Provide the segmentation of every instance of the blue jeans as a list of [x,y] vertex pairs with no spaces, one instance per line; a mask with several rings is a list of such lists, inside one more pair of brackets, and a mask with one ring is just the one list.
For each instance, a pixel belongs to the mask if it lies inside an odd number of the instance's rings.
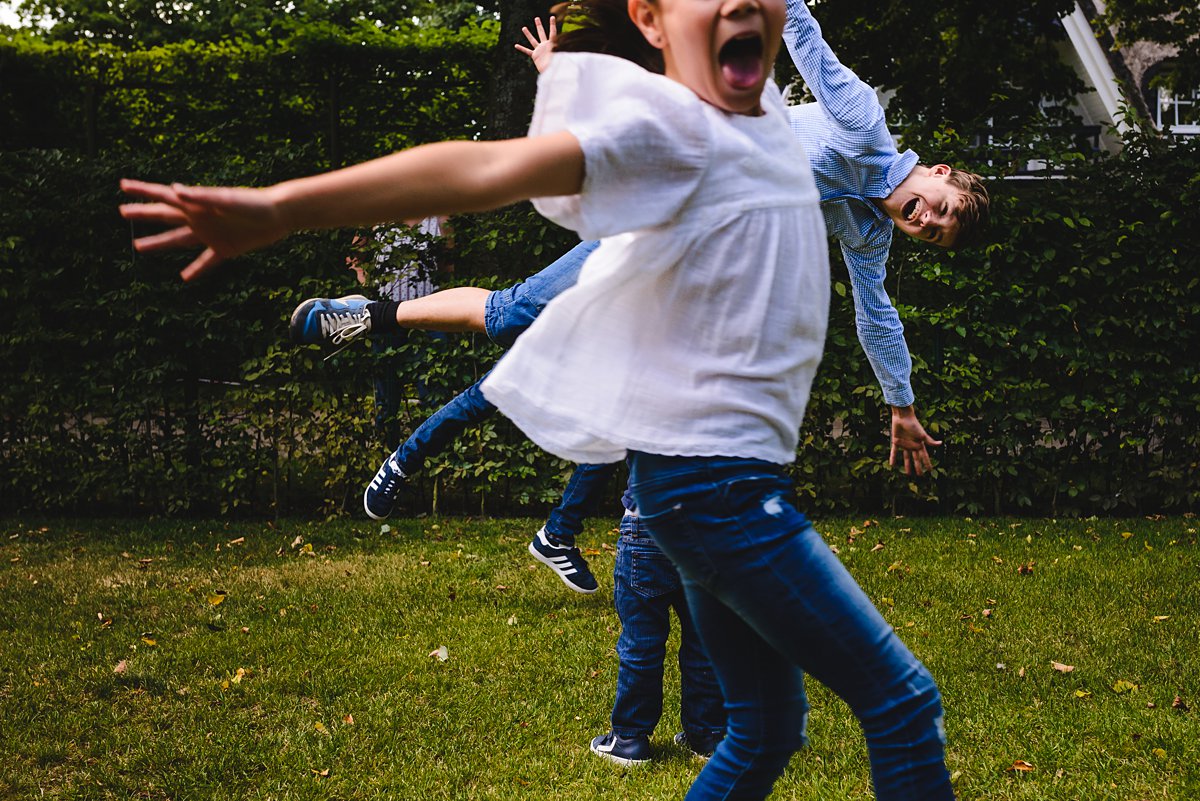
[[681,722],[690,742],[697,746],[718,740],[724,735],[725,713],[719,688],[712,668],[699,640],[684,594],[679,576],[669,559],[656,547],[636,516],[626,515],[621,522],[614,571],[614,602],[623,627],[616,646],[619,659],[616,696],[611,718],[612,730],[622,737],[650,736],[661,716],[663,703],[663,679],[667,640],[670,632],[670,610],[674,608],[679,619],[681,636],[678,658],[681,678]]
[[727,735],[690,790],[686,799],[765,799],[795,750],[803,745],[808,706],[804,686],[805,672],[825,684],[851,707],[866,735],[876,796],[887,801],[943,801],[954,797],[944,762],[944,735],[940,694],[929,672],[907,649],[813,527],[786,499],[790,486],[777,466],[756,460],[715,457],[667,457],[634,452],[631,456],[631,490],[645,526],[678,568],[701,639],[711,659],[729,712]]
[[579,244],[541,271],[523,281],[501,290],[490,293],[486,300],[485,325],[489,337],[499,345],[506,348],[511,347],[520,333],[527,329],[551,300],[576,283],[587,256],[599,246],[599,241],[587,241]]
[[480,387],[485,375],[435,412],[421,424],[395,452],[396,459],[402,471],[407,475],[411,475],[423,468],[426,459],[439,453],[464,430],[496,413],[496,407],[485,399]]
[[[486,301],[485,324],[490,338],[504,347],[510,346],[554,297],[575,284],[586,258],[600,243],[593,241],[580,244],[538,273],[511,287],[490,293]],[[480,386],[486,375],[458,395],[423,422],[395,452],[397,462],[407,476],[423,468],[426,459],[436,455],[466,429],[490,417],[497,409],[484,398]],[[598,490],[607,481],[611,467],[580,465],[572,476],[561,501],[552,512],[546,526],[548,532],[567,545],[574,545],[575,538],[582,530],[583,519]]]
[[576,538],[582,531],[585,516],[595,508],[597,500],[605,495],[607,484],[621,463],[599,465],[581,464],[577,465],[569,480],[558,504],[551,511],[545,525],[546,532],[561,544],[573,546]]

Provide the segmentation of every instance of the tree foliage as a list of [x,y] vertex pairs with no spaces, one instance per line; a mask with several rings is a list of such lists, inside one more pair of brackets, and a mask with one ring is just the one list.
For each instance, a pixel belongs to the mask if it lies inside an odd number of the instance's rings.
[[[121,176],[255,185],[301,175],[432,139],[496,136],[523,125],[530,103],[504,95],[508,129],[484,111],[497,100],[495,58],[533,74],[489,13],[455,31],[429,23],[380,26],[370,17],[279,22],[235,36],[196,35],[153,43],[60,30],[0,38],[0,294],[8,314],[0,343],[0,508],[266,514],[351,509],[380,456],[370,425],[372,355],[361,348],[327,361],[283,342],[287,315],[300,299],[356,291],[343,267],[348,234],[307,234],[235,263],[221,280],[182,286],[176,257],[139,258],[129,251],[129,230],[114,213]],[[1051,63],[1058,2],[926,4],[922,15],[903,4],[819,3],[816,10],[839,55],[871,81],[895,90],[891,112],[905,121],[905,140],[928,160],[970,161],[969,134],[982,117],[1017,126],[1010,162],[1049,157],[1063,169],[1062,181],[992,181],[996,238],[985,251],[947,254],[898,241],[888,289],[900,308],[916,364],[914,383],[923,419],[945,441],[933,480],[915,484],[886,466],[885,407],[856,339],[844,273],[834,265],[835,296],[828,344],[793,473],[804,507],[828,511],[1122,513],[1193,509],[1200,504],[1200,377],[1192,350],[1200,337],[1200,270],[1189,234],[1200,226],[1200,144],[1134,134],[1122,155],[1092,163],[1071,149],[1050,153],[1040,99],[1063,96],[1070,84]],[[501,419],[470,432],[425,471],[414,508],[515,511],[553,500],[567,466],[539,451]],[[572,245],[575,238],[520,207],[455,219],[457,281],[500,286],[535,272]],[[479,336],[423,350],[405,379],[422,378],[434,403],[476,380],[498,354]],[[506,2],[494,8],[522,25],[539,3]],[[974,166],[999,178],[1012,167],[993,153]],[[275,5],[222,4],[221,14],[253,14]],[[986,43],[975,32],[983,18],[998,26]],[[413,426],[433,407],[406,405]]]
[[888,110],[890,121],[914,134],[924,134],[947,125],[960,131],[990,121],[991,126],[1007,130],[1018,130],[1041,113],[1039,105],[1043,100],[1062,101],[1072,99],[1080,86],[1077,76],[1063,64],[1055,48],[1066,37],[1057,19],[1074,6],[1072,0],[1023,0],[1019,2],[995,2],[991,0],[925,0],[919,4],[897,0],[820,0],[813,8],[826,37],[840,57],[870,85],[894,94]]
[[1123,47],[1143,40],[1173,47],[1178,50],[1177,57],[1170,60],[1156,78],[1161,84],[1170,89],[1200,87],[1200,5],[1190,0],[1106,0],[1104,13],[1100,18],[1100,23],[1109,27],[1115,34],[1115,47]]
[[458,28],[470,21],[481,21],[495,3],[437,2],[430,0],[236,0],[197,0],[166,2],[159,0],[75,0],[66,2],[22,1],[17,8],[22,17],[44,29],[46,38],[55,41],[98,41],[134,49],[182,41],[212,42],[234,38],[258,40],[287,39],[298,28],[316,24],[349,28],[364,23],[384,30],[398,30],[416,26]]

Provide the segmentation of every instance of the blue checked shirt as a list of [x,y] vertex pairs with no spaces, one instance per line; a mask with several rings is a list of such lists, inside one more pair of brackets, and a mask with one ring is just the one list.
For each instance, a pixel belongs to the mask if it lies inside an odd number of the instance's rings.
[[803,0],[787,0],[787,18],[783,39],[800,74],[817,101],[789,108],[792,131],[807,152],[820,196],[828,233],[839,242],[849,274],[855,306],[858,337],[890,406],[909,406],[914,399],[910,382],[911,360],[898,314],[884,288],[885,271],[894,229],[891,219],[870,200],[889,196],[917,165],[918,155],[910,150],[898,152],[874,90],[841,63],[823,39],[820,28]]

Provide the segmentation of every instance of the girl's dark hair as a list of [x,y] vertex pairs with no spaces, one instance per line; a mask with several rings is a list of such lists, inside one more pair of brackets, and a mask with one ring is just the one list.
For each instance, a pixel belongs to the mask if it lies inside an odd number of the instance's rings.
[[555,51],[604,53],[631,61],[650,71],[661,74],[665,71],[661,50],[650,45],[629,16],[627,0],[577,0],[557,4],[551,9],[564,31],[558,36]]

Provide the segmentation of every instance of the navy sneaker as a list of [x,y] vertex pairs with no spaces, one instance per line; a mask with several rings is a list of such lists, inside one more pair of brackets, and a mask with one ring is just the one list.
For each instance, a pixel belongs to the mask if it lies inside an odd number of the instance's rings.
[[367,306],[369,299],[361,295],[349,295],[338,299],[317,298],[306,300],[295,308],[289,324],[289,335],[293,343],[298,345],[313,344],[331,345],[343,349],[355,340],[370,332],[371,322]]
[[407,476],[400,468],[394,454],[390,454],[382,464],[364,492],[364,509],[369,517],[376,520],[381,520],[387,517],[394,507],[397,495]]
[[676,745],[689,751],[694,755],[705,760],[710,759],[723,738],[720,736],[714,735],[706,738],[689,736],[685,731],[676,733],[673,740]]
[[649,741],[647,736],[623,737],[610,731],[593,739],[590,744],[590,751],[603,758],[622,765],[636,765],[651,762]]
[[592,594],[598,590],[598,584],[577,547],[551,543],[544,527],[535,534],[528,548],[529,552],[539,561],[551,568],[570,589],[583,594]]

